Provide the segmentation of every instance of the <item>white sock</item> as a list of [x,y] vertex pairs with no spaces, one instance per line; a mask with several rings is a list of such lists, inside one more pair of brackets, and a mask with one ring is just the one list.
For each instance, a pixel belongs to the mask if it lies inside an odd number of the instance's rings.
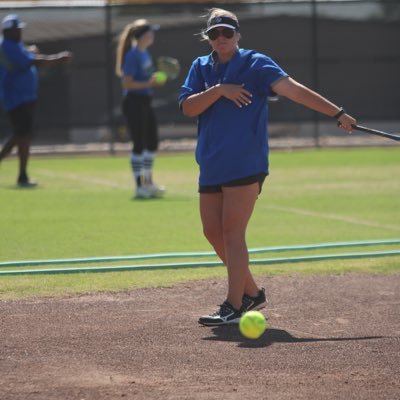
[[155,153],[147,150],[146,149],[143,153],[143,172],[144,182],[149,184],[152,183],[152,173],[153,165],[155,157]]

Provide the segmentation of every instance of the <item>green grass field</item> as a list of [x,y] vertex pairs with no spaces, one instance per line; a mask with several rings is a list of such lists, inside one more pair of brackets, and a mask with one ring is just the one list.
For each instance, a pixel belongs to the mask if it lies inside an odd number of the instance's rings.
[[[45,158],[33,156],[30,167],[31,175],[41,183],[35,190],[22,190],[15,187],[17,160],[12,158],[3,162],[0,169],[1,234],[0,249],[0,261],[112,256],[157,253],[211,251],[210,247],[203,237],[198,213],[197,168],[192,154],[159,155],[156,164],[156,180],[167,187],[168,193],[163,200],[132,200],[133,185],[127,156]],[[378,149],[306,150],[291,152],[273,151],[270,158],[271,169],[248,230],[248,244],[249,248],[333,242],[376,240],[400,238],[400,147]],[[225,275],[224,267],[164,271],[146,271],[59,275],[15,276],[0,276],[0,299],[27,296],[49,296],[108,290],[123,290],[140,286],[169,285],[181,281]],[[373,259],[328,261],[271,266],[254,266],[253,270],[258,274],[289,273],[302,271],[342,273],[348,271],[393,272],[400,271],[400,256]],[[365,251],[399,250],[400,245],[363,248],[308,251],[306,255]],[[285,255],[290,256],[306,254],[298,251]],[[282,254],[268,254],[268,257],[282,257]],[[129,265],[133,262],[119,263]]]

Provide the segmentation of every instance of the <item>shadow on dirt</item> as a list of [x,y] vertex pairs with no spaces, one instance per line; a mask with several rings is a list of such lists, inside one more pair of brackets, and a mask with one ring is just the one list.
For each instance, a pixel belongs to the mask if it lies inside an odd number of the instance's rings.
[[223,326],[213,327],[212,330],[213,336],[204,337],[203,340],[214,341],[220,341],[237,342],[239,347],[254,348],[266,347],[276,343],[296,343],[340,341],[355,341],[362,340],[381,339],[385,336],[374,336],[352,337],[313,338],[300,338],[292,336],[291,334],[284,330],[271,328],[266,330],[264,334],[259,338],[254,340],[243,337],[239,331],[237,325],[225,325]]

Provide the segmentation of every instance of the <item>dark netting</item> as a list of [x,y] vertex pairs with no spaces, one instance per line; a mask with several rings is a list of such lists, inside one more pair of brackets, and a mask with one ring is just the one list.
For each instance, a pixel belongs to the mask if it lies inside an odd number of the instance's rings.
[[[195,121],[182,116],[176,103],[180,87],[193,58],[209,52],[207,42],[201,42],[196,34],[203,28],[203,21],[200,17],[211,4],[160,4],[116,6],[0,9],[1,17],[14,11],[28,24],[24,31],[24,42],[37,44],[44,54],[67,49],[75,53],[72,65],[40,70],[40,87],[36,121],[36,143],[53,144],[96,142],[123,142],[128,140],[120,110],[121,93],[119,80],[114,73],[116,36],[126,24],[137,18],[144,17],[161,26],[151,51],[155,61],[159,55],[176,57],[181,65],[181,76],[156,92],[155,105],[160,126],[162,138],[169,138],[195,135]],[[271,56],[294,78],[315,89],[336,103],[343,106],[359,119],[380,123],[396,124],[400,119],[400,47],[397,42],[400,35],[400,5],[397,1],[294,2],[264,2],[248,4],[231,4],[224,6],[237,14],[240,20],[242,36],[241,47],[257,49]],[[330,130],[320,128],[329,120],[287,100],[282,100],[271,104],[270,121],[281,129],[271,130],[271,134],[286,134],[291,130],[300,135],[311,135],[316,141]],[[2,111],[0,134],[3,139],[9,130],[8,123]],[[298,127],[303,125],[307,127],[304,131]]]

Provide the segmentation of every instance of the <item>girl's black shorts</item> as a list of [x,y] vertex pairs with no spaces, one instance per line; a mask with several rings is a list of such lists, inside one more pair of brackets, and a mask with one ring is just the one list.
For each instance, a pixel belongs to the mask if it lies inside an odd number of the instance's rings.
[[259,193],[261,193],[262,187],[266,177],[267,173],[263,172],[258,174],[242,178],[217,185],[199,185],[198,193],[218,193],[222,192],[222,187],[229,187],[244,186],[252,184],[258,182],[259,186]]

